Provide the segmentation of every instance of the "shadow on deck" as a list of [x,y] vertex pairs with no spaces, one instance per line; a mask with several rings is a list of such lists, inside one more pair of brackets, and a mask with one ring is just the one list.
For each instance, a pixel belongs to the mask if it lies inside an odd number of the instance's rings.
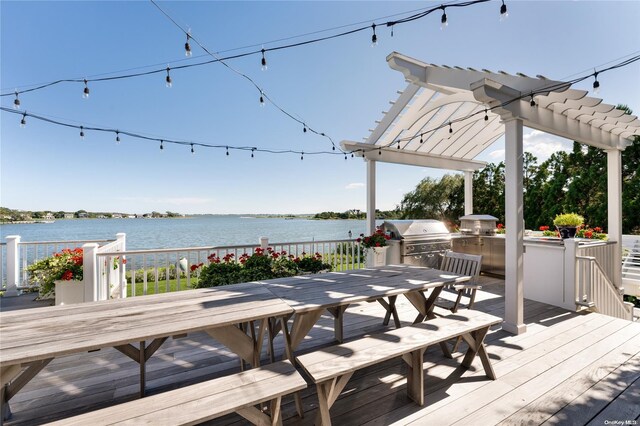
[[[399,358],[358,371],[353,377],[331,410],[334,425],[445,424],[475,425],[512,424],[605,424],[605,420],[638,421],[640,417],[640,325],[597,314],[580,314],[526,299],[525,310],[526,333],[514,336],[501,330],[498,326],[487,335],[485,342],[498,379],[493,382],[485,377],[479,360],[467,371],[459,367],[461,353],[454,354],[454,360],[444,358],[438,347],[428,350],[425,356],[425,406],[416,406],[406,395],[406,368]],[[113,349],[64,357],[53,361],[12,400],[13,417],[6,425],[34,425],[78,414],[136,398],[138,390],[138,365]],[[175,340],[171,339],[147,362],[147,383],[150,393],[164,391],[237,371],[239,364],[237,357],[202,333]],[[382,319],[385,311],[376,303],[352,305],[345,313],[345,339],[351,339],[364,334],[383,330]],[[481,276],[484,286],[478,295],[475,308],[499,316],[504,313],[504,288],[501,280]],[[298,419],[291,396],[283,400],[284,425],[310,425],[314,423],[317,405],[315,389],[312,385],[301,393],[306,417]],[[298,349],[304,353],[333,343],[333,318],[326,314]],[[399,298],[397,305],[400,317],[406,325],[415,317],[415,309],[403,298]],[[222,425],[246,423],[240,416],[230,415],[206,424]],[[283,352],[282,338],[276,340],[276,355]]]

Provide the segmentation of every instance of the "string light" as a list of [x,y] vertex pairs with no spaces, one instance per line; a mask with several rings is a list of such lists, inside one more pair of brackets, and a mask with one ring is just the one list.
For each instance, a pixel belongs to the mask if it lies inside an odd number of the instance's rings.
[[381,147],[379,147],[378,152],[379,156],[380,155],[382,154],[381,149]]
[[508,13],[506,3],[505,5],[504,0],[502,0],[502,4],[500,8],[500,21],[502,21],[508,18],[509,14]]
[[170,74],[170,68],[168,65],[166,69],[167,75],[165,79],[167,88],[171,88],[172,86],[172,80]]
[[263,47],[261,50],[262,57],[261,60],[261,69],[262,71],[266,71],[268,69],[265,54],[265,50]]
[[598,72],[594,70],[594,77],[595,79],[593,83],[593,89],[595,94],[598,94],[600,90],[600,84],[598,80]]
[[260,93],[260,97],[259,100],[261,108],[262,106],[263,108],[265,104],[264,97],[264,93],[261,89]]
[[531,93],[530,105],[531,107],[535,107],[536,105],[536,103],[534,99],[534,95],[535,94]]
[[164,151],[163,140],[160,140],[160,148],[161,152],[163,149]]
[[191,38],[189,33],[187,33],[186,36],[186,41],[184,46],[185,50],[185,56],[187,57],[191,57],[192,55],[192,53],[189,41],[190,39]]
[[18,92],[16,89],[15,94],[15,98],[13,104],[14,109],[19,109],[20,107],[20,101],[18,96]]
[[303,122],[303,133],[306,133],[307,131],[306,123],[305,125]]
[[255,148],[252,148],[251,151],[251,158],[254,158],[254,154]]
[[351,158],[354,158],[354,155],[352,151],[351,156]]
[[84,130],[83,126],[80,126],[80,137],[83,141],[85,137]]
[[229,156],[229,148],[227,145],[226,150],[226,156]]
[[119,131],[116,131],[116,143],[119,144],[120,142]]
[[87,79],[84,79],[84,82],[85,86],[83,90],[83,95],[82,95],[84,99],[90,98],[89,97],[89,95],[90,91],[88,87],[88,83]]
[[398,140],[397,143],[397,149],[399,150],[401,148],[400,144],[400,140]]
[[20,123],[20,127],[23,128],[26,126],[26,116],[27,116],[26,112],[24,112]]
[[441,17],[441,30],[444,30],[448,25],[447,17],[446,12],[446,7],[442,6],[440,8],[442,9],[443,13]]
[[373,47],[377,46],[377,36],[375,30],[376,26],[375,22],[371,27],[373,32],[371,39],[371,46]]
[[449,134],[452,134],[453,132],[452,125],[451,121],[449,121]]
[[303,160],[304,158],[304,150],[303,152],[302,150],[300,159]]
[[424,140],[423,142],[423,135],[421,132],[420,137],[420,144],[423,144]]
[[395,36],[394,35],[394,25],[392,25],[394,24],[390,25],[391,33],[391,37]]
[[193,143],[189,144],[191,145],[191,154],[195,154],[194,145]]
[[485,114],[484,119],[485,122],[489,120],[488,113],[487,109],[484,110]]

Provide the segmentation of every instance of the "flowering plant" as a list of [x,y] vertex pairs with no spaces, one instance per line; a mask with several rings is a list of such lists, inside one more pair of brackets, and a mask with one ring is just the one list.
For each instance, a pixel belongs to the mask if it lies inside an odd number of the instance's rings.
[[366,248],[381,247],[387,246],[387,241],[390,240],[390,236],[386,235],[382,229],[378,228],[373,234],[369,236],[365,236],[364,234],[360,234],[361,238],[357,238],[356,241]]
[[504,225],[500,223],[496,225],[498,226],[497,227],[496,232],[498,234],[504,234],[506,233],[506,229]]
[[55,287],[55,281],[62,280],[66,281],[75,280],[81,281],[83,278],[83,252],[82,248],[76,248],[74,249],[64,249],[50,257],[38,261],[30,265],[27,269],[30,275],[32,282],[39,284],[41,297],[48,297],[54,293]]
[[576,235],[577,238],[596,239],[603,240],[607,240],[607,234],[603,232],[602,228],[598,227],[590,228],[592,227],[584,226],[586,227],[581,227],[577,230]]

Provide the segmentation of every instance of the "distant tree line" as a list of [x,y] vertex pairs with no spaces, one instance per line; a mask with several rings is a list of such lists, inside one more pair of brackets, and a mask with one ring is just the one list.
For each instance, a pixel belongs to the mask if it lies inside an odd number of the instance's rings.
[[[585,217],[586,224],[607,229],[607,156],[606,151],[574,142],[571,153],[562,151],[556,152],[547,160],[538,165],[536,157],[526,152],[523,159],[524,183],[524,212],[525,224],[528,229],[537,229],[541,226],[552,224],[555,215],[566,212],[575,212]],[[464,180],[462,175],[445,175],[441,179],[425,178],[410,192],[403,197],[399,209],[403,218],[436,218],[447,221],[456,222],[464,213]],[[633,144],[622,152],[622,226],[624,234],[640,234],[640,138],[636,137]],[[504,191],[505,187],[505,164],[501,162],[497,164],[489,164],[481,170],[475,172],[473,177],[474,213],[490,214],[498,218],[502,224],[505,219]]]
[[[358,209],[351,209],[344,212],[334,212],[330,211],[318,213],[313,216],[314,219],[321,219],[325,220],[330,219],[358,219],[362,220],[366,219],[366,211],[362,211]],[[376,208],[376,219],[396,219],[401,217],[401,213],[399,209],[387,211],[382,211]]]

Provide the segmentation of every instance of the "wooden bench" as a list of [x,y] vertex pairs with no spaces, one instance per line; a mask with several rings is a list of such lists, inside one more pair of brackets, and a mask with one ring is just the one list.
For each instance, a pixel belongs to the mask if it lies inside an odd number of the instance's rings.
[[[254,369],[192,385],[132,401],[51,423],[53,425],[65,425],[92,426],[118,424],[181,425],[190,425],[199,423],[235,412],[256,425],[282,425],[280,406],[282,396],[304,389],[307,385],[304,379],[295,369],[289,361],[282,361]],[[269,415],[253,406],[270,400]]]
[[462,362],[463,368],[469,368],[477,354],[480,358],[486,374],[491,380],[496,378],[483,343],[486,334],[491,326],[502,322],[501,318],[476,311],[464,310],[450,315],[430,320],[426,322],[365,337],[360,339],[326,348],[297,357],[297,362],[308,374],[316,384],[319,403],[319,410],[317,424],[331,425],[329,410],[355,371],[400,356],[408,365],[407,391],[410,398],[420,405],[424,405],[424,390],[423,355],[427,347],[461,336],[470,346]]

